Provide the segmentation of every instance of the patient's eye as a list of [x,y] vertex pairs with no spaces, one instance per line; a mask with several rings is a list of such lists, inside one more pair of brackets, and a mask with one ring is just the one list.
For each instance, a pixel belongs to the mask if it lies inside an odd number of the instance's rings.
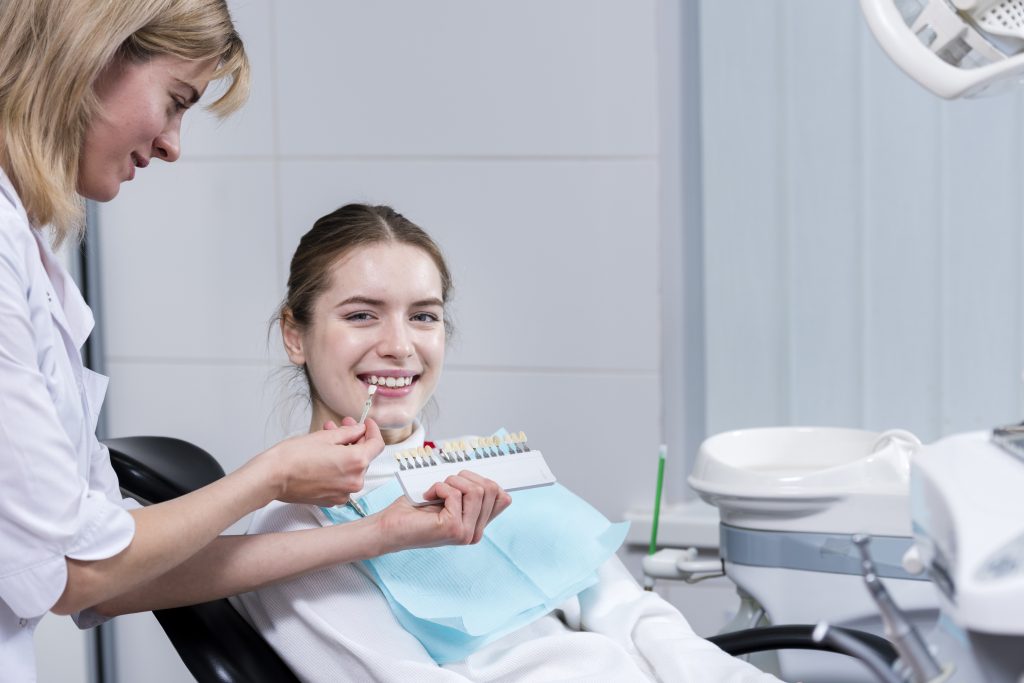
[[428,312],[421,312],[414,314],[410,319],[415,322],[423,322],[425,323],[438,322],[441,318],[436,314]]
[[367,321],[374,319],[371,313],[364,311],[360,311],[346,315],[344,320],[356,322]]

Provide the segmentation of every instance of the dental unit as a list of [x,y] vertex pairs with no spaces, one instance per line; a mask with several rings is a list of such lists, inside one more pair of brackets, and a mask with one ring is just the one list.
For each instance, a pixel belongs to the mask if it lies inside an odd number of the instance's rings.
[[1019,0],[861,0],[862,11],[873,34],[889,57],[906,73],[931,92],[948,99],[994,94],[1008,90],[1024,80],[1024,7]]
[[[921,443],[910,433],[897,429],[881,433],[850,429],[781,427],[732,431],[710,437],[701,446],[688,483],[704,500],[718,508],[720,517],[720,558],[699,560],[695,549],[664,549],[643,559],[645,574],[655,578],[676,578],[693,582],[724,574],[736,584],[741,600],[739,614],[724,630],[731,631],[770,625],[827,623],[883,636],[886,626],[862,580],[863,560],[852,536],[859,533],[872,534],[876,559],[875,575],[885,577],[891,592],[909,612],[912,623],[925,627],[934,623],[938,612],[938,596],[928,578],[907,572],[900,562],[913,543],[909,514],[910,457]],[[776,654],[753,654],[751,662],[785,679],[823,682],[873,681],[859,662],[817,652],[784,649]],[[814,600],[793,599],[813,594]]]
[[[751,655],[751,661],[788,679],[823,682],[874,681],[909,683],[1024,683],[1024,424],[948,436],[925,446],[899,429],[879,434],[857,430],[788,427],[744,430],[711,436],[701,447],[688,483],[720,512],[720,558],[699,560],[695,549],[665,549],[643,559],[648,577],[695,580],[724,573],[735,583],[741,598],[740,612],[726,630],[769,624],[817,624],[810,638],[861,661],[838,661],[834,654],[798,651]],[[932,93],[948,99],[994,94],[1024,82],[1024,0],[859,0],[867,25],[884,51],[904,72]],[[891,663],[836,624],[885,636],[898,658]]]

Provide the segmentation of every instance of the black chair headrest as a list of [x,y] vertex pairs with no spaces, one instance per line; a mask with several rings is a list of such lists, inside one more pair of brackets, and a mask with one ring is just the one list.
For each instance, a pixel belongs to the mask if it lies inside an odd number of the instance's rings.
[[110,452],[111,462],[122,488],[134,496],[151,503],[163,502],[198,489],[224,476],[224,471],[220,464],[206,451],[188,442],[176,438],[152,436],[138,436],[108,439],[104,441]]

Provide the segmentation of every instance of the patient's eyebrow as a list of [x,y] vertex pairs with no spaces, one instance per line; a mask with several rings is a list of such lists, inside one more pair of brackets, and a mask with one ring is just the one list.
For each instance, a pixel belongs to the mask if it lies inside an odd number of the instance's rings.
[[367,297],[357,295],[348,298],[338,303],[335,307],[341,307],[346,305],[357,304],[372,306],[383,306],[385,302],[379,299],[374,299]]
[[[374,307],[383,307],[388,303],[383,300],[359,295],[355,295],[344,300],[336,304],[335,308],[342,307],[348,305],[364,305]],[[434,297],[423,299],[410,303],[410,307],[414,308],[429,307],[434,306],[444,308],[444,303],[440,298]]]

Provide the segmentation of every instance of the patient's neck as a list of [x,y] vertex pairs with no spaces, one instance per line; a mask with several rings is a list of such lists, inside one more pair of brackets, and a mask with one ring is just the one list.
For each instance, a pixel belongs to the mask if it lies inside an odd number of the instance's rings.
[[402,442],[410,437],[413,433],[415,429],[413,424],[407,425],[395,428],[381,428],[381,433],[384,440],[385,444],[390,445]]

